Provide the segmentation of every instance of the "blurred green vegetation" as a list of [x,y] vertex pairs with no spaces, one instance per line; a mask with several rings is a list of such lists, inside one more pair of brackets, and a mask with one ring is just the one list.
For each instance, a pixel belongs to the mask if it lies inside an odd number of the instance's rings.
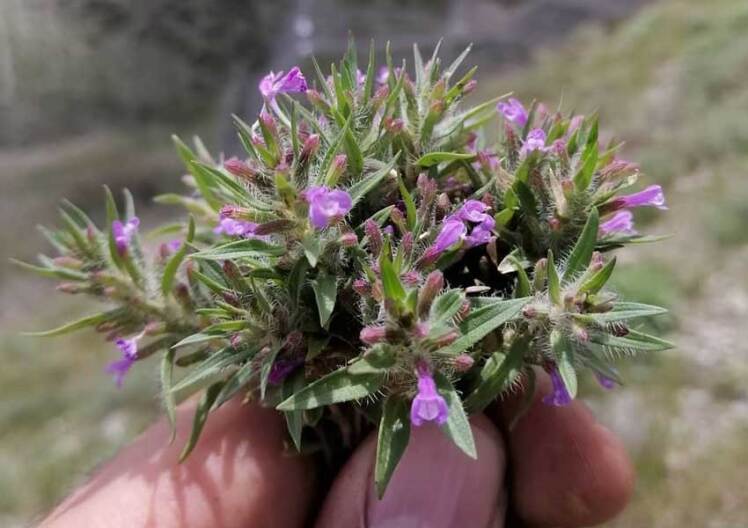
[[[748,361],[746,319],[748,315],[748,206],[748,4],[742,0],[664,0],[645,8],[615,29],[591,26],[580,30],[562,46],[540,51],[532,60],[494,79],[482,77],[480,90],[485,97],[511,90],[524,99],[535,97],[553,106],[563,93],[563,108],[585,113],[600,111],[605,132],[614,131],[626,144],[621,155],[642,164],[644,183],[664,183],[670,212],[637,211],[639,230],[674,235],[662,243],[629,249],[615,274],[615,288],[626,298],[668,306],[672,315],[647,323],[680,345],[673,352],[621,363],[627,386],[606,394],[590,385],[586,395],[601,420],[622,436],[638,465],[639,483],[631,507],[611,527],[738,526],[748,518],[748,496],[742,490],[748,446]],[[50,326],[91,310],[81,299],[53,295],[52,287],[7,271],[1,274],[3,312],[0,316],[0,347],[2,351],[0,422],[0,526],[14,526],[50,507],[94,465],[111,454],[158,414],[156,372],[146,364],[136,370],[119,392],[101,370],[116,352],[90,333],[50,340],[32,340],[17,336],[18,330]],[[48,178],[14,179],[15,209],[1,216],[22,223],[49,208],[43,186],[70,182],[71,188],[90,179],[79,177],[81,168],[104,164],[121,168],[115,184],[142,185],[141,196],[151,191],[148,180],[171,186],[176,168],[165,160],[169,143],[143,152],[141,144],[98,141],[88,157],[72,156],[75,162],[66,166],[54,152],[28,153],[33,162],[18,161],[16,174],[45,174]],[[26,236],[13,240],[21,252],[41,246]]]

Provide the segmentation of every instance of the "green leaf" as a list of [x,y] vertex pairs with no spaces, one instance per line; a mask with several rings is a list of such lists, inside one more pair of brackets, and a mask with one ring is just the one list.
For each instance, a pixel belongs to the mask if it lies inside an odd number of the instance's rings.
[[262,359],[262,362],[260,370],[260,392],[261,400],[265,398],[269,377],[273,365],[281,348],[280,344],[275,344]]
[[535,396],[537,376],[534,369],[530,367],[525,369],[523,372],[523,377],[525,381],[522,387],[522,399],[518,408],[515,412],[510,421],[508,427],[509,431],[512,431],[521,418],[528,412],[535,400],[534,396]]
[[193,177],[198,190],[202,196],[214,210],[218,211],[223,204],[215,195],[210,180],[205,173],[195,169],[194,161],[199,161],[199,159],[185,143],[177,135],[172,135],[172,140],[174,143],[178,154],[187,169]]
[[124,314],[123,309],[116,309],[111,311],[96,314],[84,317],[78,320],[68,323],[57,328],[45,331],[35,332],[24,332],[22,335],[33,337],[51,337],[63,335],[74,331],[108,321]]
[[177,343],[172,346],[171,348],[175,349],[190,345],[201,343],[218,339],[224,338],[226,337],[223,332],[209,333],[202,332],[193,334],[181,340]]
[[547,261],[547,275],[549,296],[551,300],[555,305],[560,306],[562,305],[560,280],[556,269],[552,251],[549,249]]
[[361,200],[372,190],[378,187],[382,181],[394,168],[399,158],[400,154],[399,151],[390,162],[372,174],[367,176],[365,176],[349,188],[348,192],[351,197],[353,206]]
[[288,292],[292,303],[294,307],[298,306],[302,290],[305,284],[306,278],[306,273],[309,267],[309,264],[307,258],[299,258],[291,269],[288,276],[287,283]]
[[240,364],[249,357],[251,351],[245,350],[238,352],[229,346],[214,353],[198,365],[176,384],[171,389],[178,401],[204,387],[212,383],[225,378],[227,368]]
[[115,200],[109,187],[105,185],[104,188],[105,193],[106,215],[107,228],[108,237],[107,235],[110,256],[112,261],[117,267],[122,268],[123,266],[123,261],[119,254],[111,227],[113,222],[119,219],[119,214]]
[[465,301],[465,297],[460,289],[453,289],[444,292],[436,297],[430,309],[430,320],[433,326],[444,324],[450,322],[457,314]]
[[171,258],[164,268],[161,285],[162,294],[166,297],[171,291],[174,279],[180,265],[184,259],[188,248],[188,244],[191,244],[194,238],[195,230],[195,225],[194,218],[190,216],[187,235],[185,241]]
[[320,325],[324,328],[326,328],[335,306],[337,294],[337,283],[336,276],[325,272],[320,272],[316,279],[310,282],[313,289],[318,310]]
[[[227,401],[234,397],[250,380],[257,373],[255,363],[250,359],[245,362],[234,374],[229,377],[217,398],[214,404],[216,408],[222,405]],[[259,348],[253,348],[253,352]]]
[[587,293],[592,294],[596,293],[602,289],[609,279],[616,265],[616,258],[614,257],[605,264],[600,270],[595,273],[588,279],[583,281],[578,290],[581,293]]
[[563,276],[564,281],[571,280],[575,274],[584,270],[590,263],[597,239],[599,224],[599,215],[597,209],[593,208],[575,245],[569,258],[567,259]]
[[659,351],[671,349],[675,346],[668,341],[643,333],[632,330],[629,330],[627,336],[616,336],[606,333],[594,334],[590,336],[590,341],[602,345],[602,346],[634,351]]
[[385,298],[392,300],[399,304],[405,300],[406,294],[399,277],[394,268],[393,264],[383,250],[380,260],[381,280],[382,278],[383,291]]
[[348,367],[348,372],[353,375],[376,374],[385,374],[389,369],[395,365],[396,359],[389,347],[385,346],[376,346],[367,352],[365,356],[361,356],[352,361]]
[[450,152],[432,152],[424,155],[416,161],[416,165],[423,167],[430,167],[443,162],[450,162],[456,160],[472,160],[475,156],[474,154]]
[[586,147],[582,158],[583,162],[581,167],[574,176],[573,179],[575,187],[578,191],[584,191],[589,188],[598,160],[599,153],[597,144],[588,144]]
[[383,405],[383,410],[378,432],[375,471],[374,477],[378,496],[381,499],[394,471],[408,444],[410,434],[409,403],[395,396],[389,396]]
[[230,260],[242,258],[273,256],[283,256],[287,251],[285,247],[273,244],[257,239],[245,239],[232,242],[192,254],[189,258],[208,260]]
[[406,208],[406,224],[408,229],[412,231],[415,229],[417,212],[416,206],[413,198],[404,183],[401,177],[398,177],[398,185],[401,196]]
[[566,336],[557,330],[553,330],[550,335],[551,349],[556,359],[558,372],[571,398],[575,398],[577,393],[577,378],[575,368],[573,362],[573,352],[571,344]]
[[307,261],[312,268],[315,268],[318,262],[319,255],[321,254],[322,249],[319,237],[314,234],[310,234],[304,238],[301,242]]
[[617,322],[635,318],[659,315],[667,313],[666,309],[656,306],[630,302],[617,302],[613,305],[613,309],[607,312],[586,314],[579,316],[583,319],[588,318],[596,322],[601,324]]
[[355,376],[349,373],[347,367],[343,367],[315,381],[279,404],[276,408],[281,411],[313,409],[321,406],[364,398],[379,390],[385,377],[380,374],[372,374]]
[[166,351],[162,359],[160,372],[161,390],[163,402],[168,420],[170,425],[171,431],[170,443],[174,441],[176,434],[176,402],[172,391],[174,359],[176,350],[172,348]]
[[439,391],[446,401],[449,409],[448,417],[444,430],[448,437],[470,458],[477,459],[477,452],[473,436],[471,427],[464,409],[462,401],[451,383],[444,375],[439,372],[434,372],[434,378]]
[[211,408],[224,383],[220,382],[210,386],[205,392],[198,405],[195,412],[191,434],[179,457],[179,463],[183,462],[193,450],[199,438]]
[[[293,411],[285,411],[284,413],[289,434],[297,450],[301,452],[301,441],[303,426],[304,425],[303,416],[304,411],[295,410]],[[286,379],[283,384],[282,393],[284,399],[290,397],[303,388],[305,382],[303,368],[298,371]]]
[[11,263],[21,268],[32,272],[44,277],[75,281],[84,281],[88,279],[88,277],[85,273],[78,271],[60,267],[44,267],[35,265],[11,258],[9,259]]
[[438,354],[443,355],[456,355],[467,349],[504,324],[518,317],[523,306],[532,299],[526,298],[505,300],[500,299],[472,311],[460,324],[460,329],[462,336],[446,347],[439,349]]
[[488,360],[481,371],[478,384],[473,391],[465,401],[465,406],[471,414],[482,411],[487,406],[498,396],[509,388],[521,373],[524,365],[524,356],[530,341],[526,336],[513,340],[507,356],[497,351]]

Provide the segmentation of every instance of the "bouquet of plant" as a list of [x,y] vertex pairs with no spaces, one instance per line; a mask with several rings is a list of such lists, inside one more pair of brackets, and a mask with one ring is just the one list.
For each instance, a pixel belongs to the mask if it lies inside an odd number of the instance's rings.
[[501,96],[468,109],[461,106],[465,96],[476,88],[475,67],[458,75],[469,49],[445,68],[436,51],[425,61],[415,46],[413,65],[394,65],[388,49],[384,66],[377,68],[373,45],[364,71],[358,67],[354,46],[326,76],[315,61],[316,81],[307,80],[298,67],[265,76],[259,87],[265,103],[252,124],[233,116],[244,151],[239,157],[215,159],[198,139],[193,149],[174,136],[177,151],[186,166],[186,193],[159,196],[159,203],[184,206],[190,216],[183,222],[159,227],[157,234],[176,238],[151,248],[143,244],[131,194],[125,191],[123,212],[106,188],[107,226],[100,228],[70,202],[61,205],[62,229],[42,231],[60,255],[22,266],[59,281],[62,293],[85,293],[111,304],[111,309],[36,335],[54,336],[91,326],[116,344],[121,356],[106,368],[120,385],[132,366],[158,354],[164,408],[173,423],[176,403],[193,394],[202,393],[183,458],[191,452],[211,411],[237,396],[273,407],[286,416],[290,449],[319,454],[333,465],[368,432],[378,427],[375,481],[381,496],[406,446],[411,428],[434,421],[467,456],[477,456],[468,418],[510,391],[523,390],[530,401],[538,369],[548,372],[554,388],[544,402],[561,407],[576,397],[579,372],[590,371],[605,389],[622,382],[612,362],[620,356],[669,348],[668,342],[633,329],[632,320],[665,312],[661,308],[624,300],[605,287],[617,264],[610,251],[652,239],[635,232],[632,209],[645,205],[666,209],[660,186],[626,193],[640,175],[637,166],[616,156],[620,145],[600,143],[597,116],[566,116],[535,102],[527,108],[517,99]]

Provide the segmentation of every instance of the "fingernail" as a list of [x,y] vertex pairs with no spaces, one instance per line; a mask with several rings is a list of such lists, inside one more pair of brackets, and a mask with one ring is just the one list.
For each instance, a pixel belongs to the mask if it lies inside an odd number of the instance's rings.
[[393,475],[383,498],[378,500],[373,484],[369,489],[367,507],[367,525],[371,528],[422,528],[503,527],[503,522],[496,523],[497,518],[503,519],[506,502],[503,486],[505,463],[504,449],[500,435],[485,418],[479,418],[486,421],[479,427],[472,425],[479,459],[471,459],[455,446],[438,426],[430,424],[412,428],[410,441],[405,453]]

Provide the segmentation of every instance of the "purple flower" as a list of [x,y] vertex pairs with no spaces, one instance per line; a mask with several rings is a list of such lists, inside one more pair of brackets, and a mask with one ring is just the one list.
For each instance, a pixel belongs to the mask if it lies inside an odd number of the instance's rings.
[[633,214],[628,210],[622,210],[617,212],[608,219],[600,224],[599,231],[603,235],[618,233],[629,235],[634,235],[638,232],[634,229]]
[[376,80],[377,84],[382,85],[387,83],[389,76],[389,70],[387,66],[381,66],[378,70],[376,76]]
[[502,101],[497,104],[497,110],[503,115],[506,120],[513,122],[520,127],[524,127],[527,123],[528,117],[527,111],[520,101],[515,98],[511,98],[507,101]]
[[305,198],[309,204],[309,217],[312,224],[316,229],[322,229],[328,226],[333,222],[345,216],[352,209],[352,200],[349,194],[344,191],[320,186],[316,186],[308,189],[304,194]]
[[545,146],[546,138],[545,130],[538,128],[530,130],[520,150],[520,155],[525,156],[537,150],[544,152],[548,150]]
[[138,346],[139,339],[144,335],[141,334],[129,339],[125,339],[121,338],[117,339],[115,343],[120,350],[122,355],[121,359],[109,363],[106,368],[106,372],[113,375],[116,385],[119,389],[122,386],[125,376],[137,358]]
[[448,407],[446,401],[437,391],[435,382],[426,364],[420,363],[416,369],[418,380],[418,391],[412,402],[410,418],[411,422],[414,426],[420,426],[427,421],[433,421],[440,425],[444,424],[447,420],[448,416]]
[[127,252],[128,248],[140,222],[137,217],[133,217],[123,224],[120,220],[113,221],[111,228],[117,250],[120,256],[124,256]]
[[272,384],[276,385],[281,383],[286,377],[304,363],[304,359],[301,357],[297,357],[293,358],[278,358],[273,364],[268,375],[268,381]]
[[616,382],[612,379],[602,374],[596,372],[595,374],[598,382],[601,387],[607,390],[611,390],[615,388]]
[[546,405],[561,406],[565,406],[571,403],[572,399],[557,369],[555,367],[550,373],[552,383],[553,391],[542,399]]
[[574,131],[580,127],[584,120],[584,115],[577,115],[572,117],[569,123],[566,133],[567,137],[572,135]]
[[165,244],[168,250],[172,252],[176,252],[177,251],[181,248],[182,242],[181,240],[177,239],[173,239]]
[[237,220],[223,216],[219,221],[218,226],[213,231],[217,234],[224,234],[228,236],[240,236],[246,238],[254,238],[258,224],[252,222]]
[[660,185],[652,185],[641,191],[628,195],[619,196],[612,201],[613,205],[615,209],[644,206],[652,206],[662,210],[667,210],[664,194]]
[[484,212],[489,209],[489,206],[482,202],[477,200],[466,200],[456,214],[462,220],[477,223],[483,222],[491,216]]
[[436,253],[441,253],[448,249],[464,238],[467,233],[467,228],[462,220],[455,216],[451,216],[446,218],[439,233],[436,238],[432,247]]
[[272,102],[279,93],[299,93],[306,92],[308,88],[305,78],[298,67],[294,66],[284,76],[283,71],[277,73],[271,72],[262,79],[259,85],[259,89],[264,98]]
[[364,85],[366,81],[366,77],[364,73],[359,69],[357,69],[356,72],[356,87],[360,87]]
[[486,244],[490,241],[495,224],[494,218],[485,214],[486,218],[482,222],[473,228],[470,234],[466,239],[467,245],[470,247],[474,247],[479,245]]

